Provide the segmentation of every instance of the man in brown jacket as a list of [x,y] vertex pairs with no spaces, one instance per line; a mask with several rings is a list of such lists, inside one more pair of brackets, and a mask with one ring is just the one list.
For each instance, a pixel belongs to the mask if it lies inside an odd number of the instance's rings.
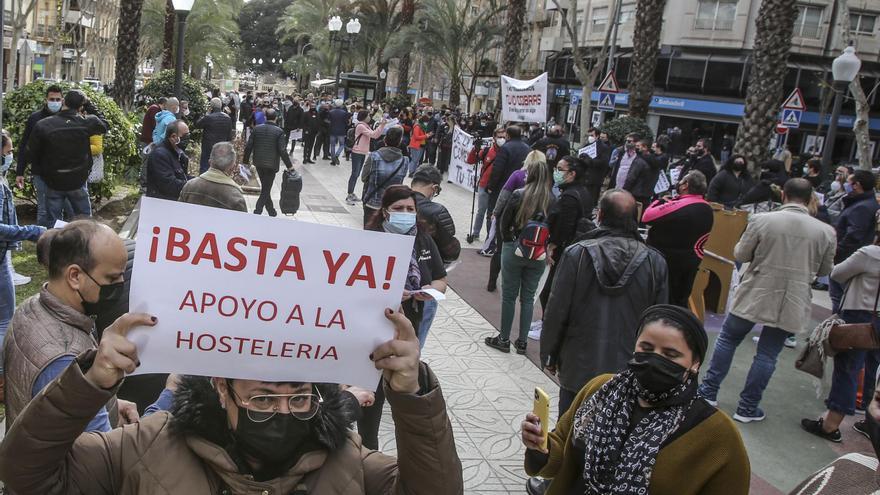
[[396,326],[395,339],[378,346],[369,357],[384,374],[383,384],[394,419],[399,459],[361,447],[359,436],[347,430],[350,420],[335,385],[212,378],[187,378],[178,389],[171,412],[155,413],[136,424],[99,434],[82,434],[84,425],[117,389],[125,374],[133,372],[139,364],[136,347],[125,336],[133,326],[154,326],[156,319],[144,314],[126,314],[105,330],[98,350],[82,353],[70,367],[31,402],[0,445],[0,477],[15,494],[279,494],[318,494],[322,495],[393,494],[455,495],[463,493],[462,471],[440,386],[428,367],[419,361],[419,348],[414,329],[402,313],[386,310],[386,316]]
[[247,205],[240,186],[229,177],[238,166],[237,159],[233,144],[229,142],[220,142],[213,145],[208,162],[211,167],[199,176],[188,181],[184,186],[180,194],[179,201],[187,203],[245,212],[247,211]]

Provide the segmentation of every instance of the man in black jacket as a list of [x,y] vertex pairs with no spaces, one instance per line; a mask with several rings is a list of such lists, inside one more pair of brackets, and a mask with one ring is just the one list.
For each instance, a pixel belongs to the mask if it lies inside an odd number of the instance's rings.
[[711,182],[717,172],[717,169],[709,147],[709,142],[705,139],[699,139],[694,147],[694,155],[691,162],[685,165],[679,175],[683,177],[688,172],[693,169],[701,171],[707,179],[707,184]]
[[265,207],[269,215],[273,217],[277,215],[271,197],[271,190],[280,165],[281,160],[289,171],[293,167],[286,149],[285,132],[275,123],[277,116],[276,111],[270,108],[266,112],[266,123],[255,127],[248,141],[245,149],[244,160],[246,164],[250,163],[252,153],[254,158],[253,163],[261,180],[261,192],[256,204],[254,213],[260,215]]
[[[46,102],[41,108],[30,115],[27,121],[21,138],[16,169],[16,184],[19,189],[24,188],[25,172],[29,164],[28,143],[32,132],[38,122],[59,112],[63,104],[63,91],[58,85],[50,85],[46,91]],[[46,189],[45,182],[35,173],[34,178],[34,186],[37,197],[37,224],[46,226]]]
[[494,211],[495,205],[502,188],[512,173],[522,167],[526,157],[531,150],[529,146],[522,139],[522,129],[518,126],[512,125],[507,128],[507,140],[503,146],[498,150],[492,169],[489,181],[486,188],[489,195],[489,200],[488,211]]
[[244,101],[241,102],[240,110],[239,114],[239,118],[243,123],[247,123],[253,113],[254,106],[253,101],[253,95],[249,91]]
[[322,150],[322,159],[326,160],[330,160],[330,127],[331,123],[330,118],[330,105],[329,101],[323,101],[318,111],[318,132],[316,139],[315,148],[313,154],[313,159],[317,159],[318,152]]
[[189,128],[183,120],[177,120],[166,126],[165,137],[160,145],[154,147],[153,151],[148,155],[147,170],[147,196],[168,200],[177,201],[184,186],[189,178],[187,173],[188,167],[188,158],[184,150],[180,148],[180,143],[185,142],[189,134]]
[[548,166],[551,174],[555,169],[558,162],[561,158],[570,154],[570,144],[568,140],[563,137],[564,132],[560,125],[553,125],[547,132],[546,136],[538,140],[532,147],[532,149],[540,151],[544,153],[546,157]]
[[289,152],[289,154],[293,154],[295,149],[295,142],[297,141],[290,142],[290,136],[291,132],[302,129],[302,125],[304,113],[299,97],[294,97],[292,103],[285,112],[284,127],[286,138],[291,145]]
[[636,202],[630,193],[619,189],[606,191],[601,200],[597,217],[600,227],[588,234],[586,239],[569,247],[560,260],[544,317],[540,343],[541,363],[549,371],[558,374],[560,384],[559,411],[560,416],[567,410],[576,395],[587,382],[598,375],[623,371],[631,358],[637,337],[639,316],[649,306],[666,303],[668,298],[667,265],[661,253],[645,245],[637,231]]
[[321,126],[318,116],[318,111],[315,107],[315,101],[309,100],[308,109],[303,114],[302,118],[303,140],[303,164],[316,163],[312,158],[312,150],[315,146],[315,140],[318,135],[318,130]]
[[229,115],[222,111],[222,101],[216,97],[211,99],[210,104],[210,109],[211,113],[202,117],[194,126],[195,129],[203,129],[201,148],[200,167],[200,174],[206,172],[209,167],[209,158],[214,145],[220,142],[233,141],[233,122]]
[[51,228],[57,219],[62,219],[62,211],[68,200],[72,209],[71,216],[84,215],[91,216],[91,207],[87,184],[88,176],[91,170],[92,161],[89,138],[94,135],[105,134],[108,130],[106,121],[94,105],[86,97],[80,90],[70,90],[65,96],[61,111],[36,123],[29,140],[27,152],[32,165],[33,174],[40,177],[46,184],[46,217],[44,227]]
[[594,159],[586,155],[579,156],[585,159],[587,166],[585,183],[590,195],[590,200],[589,211],[592,211],[598,203],[602,187],[610,169],[610,158],[612,150],[611,146],[607,140],[607,134],[602,133],[594,127],[590,127],[586,141],[590,144],[596,144],[596,155]]
[[625,137],[624,151],[619,153],[612,172],[609,188],[621,188],[631,193],[642,206],[646,208],[653,192],[653,187],[656,182],[650,183],[653,173],[653,169],[645,159],[647,155],[643,155],[644,147],[640,143],[640,137],[636,134],[631,134]]

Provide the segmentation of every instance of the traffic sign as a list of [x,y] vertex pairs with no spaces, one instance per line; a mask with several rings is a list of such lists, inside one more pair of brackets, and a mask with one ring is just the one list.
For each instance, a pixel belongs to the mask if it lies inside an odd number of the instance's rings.
[[784,108],[782,112],[782,117],[781,121],[782,125],[788,128],[798,128],[802,115],[802,110],[798,110],[786,108]]
[[775,128],[776,133],[780,135],[783,135],[787,133],[789,129],[784,125],[781,123],[777,123],[776,127]]
[[795,88],[791,94],[786,99],[782,107],[784,109],[789,109],[803,111],[806,109],[802,93],[799,88]]
[[598,88],[598,92],[611,93],[620,93],[620,87],[616,78],[613,71],[609,71]]
[[598,109],[608,111],[614,111],[615,109],[616,93],[599,92],[598,106],[597,104]]

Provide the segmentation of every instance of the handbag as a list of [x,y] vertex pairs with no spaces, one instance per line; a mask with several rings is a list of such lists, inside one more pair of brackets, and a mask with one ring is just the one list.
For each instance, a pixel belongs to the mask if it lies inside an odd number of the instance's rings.
[[[835,353],[853,350],[873,350],[880,349],[880,341],[875,330],[875,325],[877,318],[878,301],[880,301],[880,283],[875,296],[875,302],[871,317],[871,322],[865,323],[851,323],[835,324],[831,329],[828,339],[831,348]],[[841,301],[841,308],[843,305],[843,301]],[[843,299],[845,300],[846,292]]]

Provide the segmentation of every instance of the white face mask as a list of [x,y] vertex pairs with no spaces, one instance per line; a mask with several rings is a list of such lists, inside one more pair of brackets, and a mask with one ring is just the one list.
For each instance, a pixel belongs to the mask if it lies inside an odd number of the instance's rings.
[[13,162],[14,157],[12,152],[11,152],[3,156],[2,166],[0,164],[0,174],[5,174],[10,168]]
[[588,136],[588,144],[591,144],[595,142],[596,140],[596,138],[595,137],[591,135],[592,136]]
[[836,181],[832,181],[830,186],[831,192],[836,194],[837,193],[841,190],[841,186],[840,182]]
[[496,141],[496,145],[499,147],[503,146],[505,144],[506,140],[505,138],[496,138],[495,141]]

